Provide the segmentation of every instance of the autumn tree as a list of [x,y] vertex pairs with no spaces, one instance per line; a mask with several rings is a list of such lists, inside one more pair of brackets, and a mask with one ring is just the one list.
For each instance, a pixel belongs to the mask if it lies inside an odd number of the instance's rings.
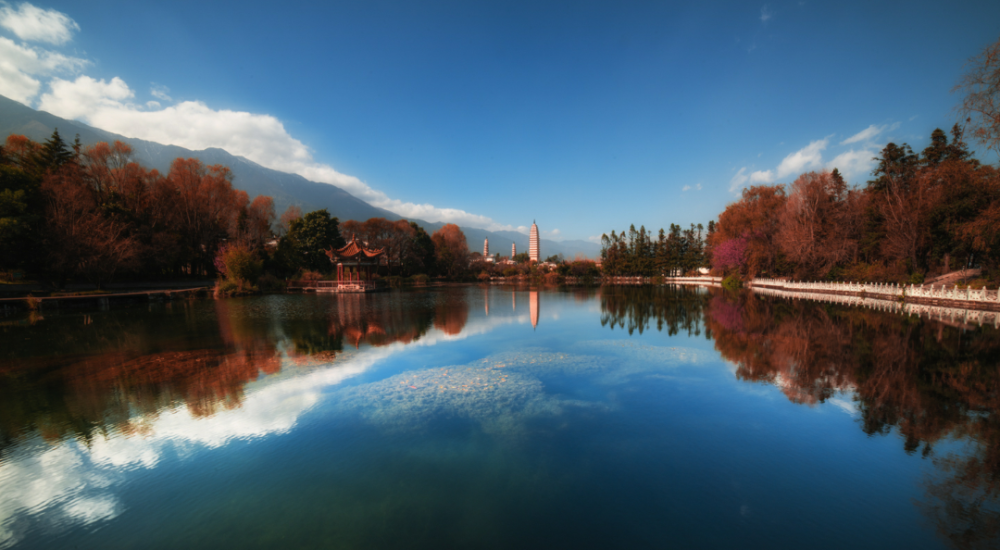
[[135,268],[139,256],[138,241],[128,233],[126,223],[103,215],[97,207],[97,202],[93,188],[86,184],[80,167],[74,163],[66,163],[61,168],[47,173],[41,185],[46,199],[45,215],[46,221],[45,249],[47,254],[46,270],[53,274],[59,282],[70,276],[80,276],[88,279],[99,288],[121,270]]
[[465,235],[456,224],[447,224],[432,235],[436,257],[436,263],[440,273],[451,279],[456,280],[462,278],[468,270],[469,251]]
[[798,177],[789,187],[788,197],[780,214],[779,229],[776,238],[781,250],[796,267],[796,274],[799,278],[824,276],[836,266],[854,258],[857,246],[857,237],[853,231],[857,225],[854,220],[855,214],[852,193],[836,168],[833,172],[809,172]]
[[746,187],[740,200],[727,206],[716,224],[711,245],[717,248],[728,240],[741,238],[746,240],[746,247],[741,268],[741,275],[751,279],[760,275],[777,273],[781,267],[782,255],[775,240],[779,229],[779,215],[784,209],[786,198],[784,186],[780,185]]
[[302,217],[301,209],[296,205],[290,205],[280,217],[277,227],[278,236],[282,237],[288,234],[291,222]]
[[220,241],[227,237],[232,226],[239,214],[240,206],[238,202],[239,197],[231,185],[232,173],[228,168],[220,165],[206,166],[198,159],[175,159],[167,177],[168,184],[175,195],[172,203],[171,222],[179,237],[188,271],[193,274],[209,274]]
[[964,95],[958,110],[966,120],[967,128],[971,133],[973,138],[981,142],[1000,156],[1000,40],[985,48],[967,64],[968,70],[952,91],[960,91]]
[[384,218],[377,217],[361,222],[350,220],[344,223],[342,227],[345,234],[357,235],[360,239],[367,243],[369,247],[385,249],[390,275],[394,267],[401,267],[408,253],[415,231],[407,220],[390,221]]

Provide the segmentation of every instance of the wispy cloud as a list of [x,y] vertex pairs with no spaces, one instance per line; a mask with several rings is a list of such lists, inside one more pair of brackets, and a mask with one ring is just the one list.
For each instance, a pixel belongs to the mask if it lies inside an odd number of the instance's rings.
[[773,13],[767,5],[764,5],[760,11],[760,19],[762,23],[766,23],[773,17]]
[[841,145],[845,145],[860,142],[869,141],[880,134],[886,129],[885,125],[881,126],[877,126],[873,124],[852,136],[840,142]]
[[67,15],[55,10],[44,10],[28,3],[21,3],[16,9],[7,4],[0,8],[0,26],[7,29],[23,40],[42,42],[58,45],[64,44],[70,40],[74,32],[80,30],[79,25]]
[[796,175],[808,169],[813,169],[821,166],[822,160],[822,151],[826,149],[829,140],[825,137],[824,139],[813,141],[807,146],[785,157],[777,168],[776,173],[777,178],[784,178],[791,175]]
[[862,142],[870,142],[880,135],[884,132],[889,131],[889,132],[897,130],[901,124],[900,122],[896,122],[890,125],[885,125],[877,126],[873,124],[854,135],[840,142],[841,145],[845,145]]
[[730,183],[729,192],[733,194],[739,194],[740,190],[744,187],[749,180],[749,176],[746,174],[747,168],[743,167],[731,178]]
[[173,101],[169,94],[169,88],[166,86],[154,83],[151,83],[150,94],[154,97],[160,100],[168,102]]

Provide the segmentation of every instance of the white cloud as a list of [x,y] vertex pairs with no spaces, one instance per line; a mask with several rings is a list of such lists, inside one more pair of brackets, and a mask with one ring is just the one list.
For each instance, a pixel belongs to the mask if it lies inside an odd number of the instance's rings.
[[599,244],[601,243],[601,235],[595,235],[587,237],[587,241]]
[[745,173],[747,169],[746,167],[742,167],[731,179],[729,189],[730,193],[739,194],[740,191],[749,180],[749,176]]
[[146,107],[150,109],[158,109],[162,106],[159,102],[155,101],[150,101],[146,102]]
[[682,192],[684,192],[688,191],[692,189],[692,186],[690,185],[684,185],[682,188]]
[[41,86],[40,82],[35,76],[48,75],[65,72],[76,72],[88,63],[81,59],[65,56],[61,54],[16,43],[8,38],[0,37],[0,94],[25,104],[29,105],[32,98],[36,96]]
[[169,95],[169,88],[165,86],[153,83],[150,90],[151,95],[156,98],[168,102],[173,100]]
[[841,145],[845,145],[860,142],[865,142],[869,141],[880,134],[886,129],[885,125],[881,126],[871,125],[869,127],[846,139],[841,142]]
[[[30,105],[30,99],[36,95],[40,86],[40,82],[16,68],[0,53],[0,95],[2,95],[26,105]],[[0,41],[4,40],[0,37]]]
[[[316,162],[307,146],[290,135],[279,120],[272,116],[239,111],[215,110],[198,101],[187,101],[160,109],[152,108],[144,109],[131,102],[135,94],[124,81],[117,77],[108,82],[81,75],[72,81],[55,78],[50,83],[50,91],[41,96],[39,108],[61,117],[77,119],[102,129],[132,137],[199,150],[212,147],[222,148],[235,155],[242,156],[269,168],[298,174],[310,180],[336,185],[372,205],[386,209],[408,218],[418,218],[432,222],[446,222],[492,230],[515,230],[512,226],[499,224],[490,218],[457,209],[400,201],[372,188],[356,177],[338,172],[331,166]],[[527,228],[517,227],[517,231],[527,233]]]
[[775,178],[772,170],[765,170],[763,171],[756,171],[751,174],[749,178],[749,182],[753,185],[758,184],[769,184],[773,182]]
[[44,10],[28,3],[23,3],[16,9],[6,4],[0,10],[0,26],[9,30],[23,40],[45,42],[57,45],[63,44],[71,39],[73,32],[80,29],[78,24],[68,16],[55,10]]
[[762,23],[766,23],[768,21],[773,17],[773,13],[772,13],[767,5],[764,5],[761,9],[760,19]]
[[821,166],[822,160],[822,151],[828,146],[828,139],[822,139],[811,142],[808,146],[785,157],[779,165],[776,171],[777,178],[784,178],[791,175],[797,175],[808,169],[815,168]]
[[836,167],[848,181],[864,175],[870,174],[875,164],[874,158],[877,154],[877,151],[870,149],[865,149],[855,150],[851,149],[838,155],[826,164],[826,168],[831,170]]

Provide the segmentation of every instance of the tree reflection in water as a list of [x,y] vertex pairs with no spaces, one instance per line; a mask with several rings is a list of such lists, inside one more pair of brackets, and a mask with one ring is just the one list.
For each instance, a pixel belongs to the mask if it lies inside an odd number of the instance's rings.
[[[655,319],[657,329],[698,335],[701,326],[722,356],[736,366],[736,376],[743,381],[774,384],[794,403],[810,405],[824,402],[839,393],[852,394],[861,417],[861,428],[870,435],[890,433],[894,429],[903,436],[906,453],[917,452],[934,463],[939,474],[928,482],[924,500],[917,504],[947,541],[959,548],[994,548],[1000,536],[1000,361],[1000,333],[993,328],[944,323],[862,309],[800,301],[787,301],[758,296],[748,291],[729,293],[714,289],[707,293],[658,287],[606,287],[601,291],[602,325],[636,331],[648,330]],[[949,437],[967,443],[968,451],[940,456],[933,449]]]
[[0,350],[0,456],[15,443],[36,432],[52,443],[72,436],[88,444],[97,434],[140,434],[160,412],[184,404],[195,418],[242,406],[246,384],[281,371],[285,357],[293,366],[328,365],[345,346],[378,346],[416,341],[434,325],[448,334],[461,333],[469,314],[464,294],[448,294],[435,302],[343,296],[315,310],[284,315],[261,306],[264,300],[227,300],[171,303],[154,312],[139,309],[115,311],[113,315],[53,315],[34,323],[8,323],[0,327],[3,341],[25,343]]

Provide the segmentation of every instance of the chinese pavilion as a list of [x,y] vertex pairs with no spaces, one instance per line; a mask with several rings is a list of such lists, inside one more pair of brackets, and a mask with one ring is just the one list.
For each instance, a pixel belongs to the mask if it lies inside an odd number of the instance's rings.
[[385,256],[385,249],[371,249],[366,247],[364,243],[357,240],[353,235],[351,241],[341,248],[335,250],[329,249],[325,251],[330,260],[337,264],[336,292],[366,292],[374,290],[374,272]]

